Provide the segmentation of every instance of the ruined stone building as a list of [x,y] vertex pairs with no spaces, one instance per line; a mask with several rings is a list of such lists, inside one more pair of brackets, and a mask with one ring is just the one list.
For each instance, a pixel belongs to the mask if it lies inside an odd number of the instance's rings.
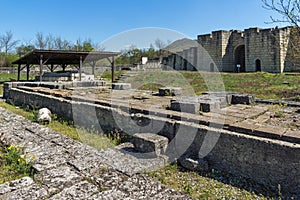
[[225,30],[215,31],[210,34],[198,35],[197,40],[191,41],[184,39],[176,41],[167,48],[168,51],[173,53],[163,61],[167,66],[177,70],[195,70],[220,71],[233,72],[237,71],[244,72],[250,72],[261,71],[279,73],[286,71],[292,71],[296,68],[289,60],[289,47],[291,27],[277,28],[278,27],[269,29],[251,28],[241,31],[237,30],[223,31]]

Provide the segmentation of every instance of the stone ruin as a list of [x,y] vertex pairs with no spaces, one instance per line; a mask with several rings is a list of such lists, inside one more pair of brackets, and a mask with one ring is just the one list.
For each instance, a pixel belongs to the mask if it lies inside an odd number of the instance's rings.
[[[143,162],[148,159],[143,156],[147,155],[149,159],[160,158],[166,162],[165,156],[167,155],[169,161],[176,159],[185,167],[194,170],[208,170],[213,169],[243,177],[248,178],[273,190],[279,189],[277,184],[281,184],[281,193],[300,195],[296,191],[300,191],[300,173],[299,169],[300,151],[300,128],[290,128],[280,122],[285,119],[277,120],[273,111],[268,108],[267,103],[271,104],[275,101],[260,100],[249,94],[208,92],[196,97],[183,97],[180,88],[165,87],[160,89],[159,93],[155,95],[147,94],[147,98],[133,98],[127,94],[141,93],[132,89],[126,84],[115,84],[113,102],[111,92],[106,85],[95,81],[97,98],[91,99],[96,96],[90,88],[74,88],[58,83],[23,83],[5,83],[5,99],[17,105],[27,105],[33,103],[38,107],[47,107],[54,113],[71,120],[75,117],[79,117],[82,126],[87,126],[95,123],[95,119],[88,115],[83,119],[81,109],[95,112],[99,124],[103,130],[119,130],[121,124],[123,130],[129,130],[134,134],[133,145],[117,147],[119,151],[138,158],[143,158],[138,162]],[[218,140],[209,154],[199,159],[199,150],[208,136],[217,136]],[[294,102],[280,102],[287,105],[287,116],[291,116],[294,121],[300,120],[300,115],[295,111],[300,109],[300,103]],[[179,157],[173,152],[179,152],[187,142],[191,143]],[[74,107],[78,109],[78,113],[69,111]],[[223,122],[219,121],[218,117],[225,117]],[[112,166],[115,161],[108,161]],[[169,105],[169,109],[165,109],[165,105]],[[160,131],[155,129],[161,127]],[[85,82],[79,85],[84,86]],[[179,146],[178,142],[183,142]],[[76,93],[72,96],[71,92]]]
[[[65,72],[45,72],[42,76],[42,80],[45,82],[64,82],[68,81],[70,82],[75,81],[79,81],[80,79],[80,75],[78,71],[67,71]],[[94,75],[88,75],[84,73],[81,73],[81,81],[94,81]],[[38,75],[35,79],[35,81],[39,81],[39,77]]]
[[195,114],[199,114],[199,112],[210,112],[217,111],[230,105],[240,104],[249,105],[255,105],[255,96],[251,94],[242,94],[230,92],[205,92],[199,96],[182,96],[182,89],[177,87],[165,87],[163,88],[159,88],[159,96],[175,96],[175,98],[170,100],[170,110],[181,112],[185,112]]

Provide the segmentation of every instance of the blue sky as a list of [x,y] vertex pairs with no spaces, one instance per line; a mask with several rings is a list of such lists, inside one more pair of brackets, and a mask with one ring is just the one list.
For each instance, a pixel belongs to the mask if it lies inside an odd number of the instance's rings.
[[[243,29],[251,27],[259,27],[263,28],[275,26],[279,24],[266,24],[265,22],[270,21],[270,16],[275,14],[273,12],[263,9],[261,0],[158,0],[107,0],[103,1],[99,0],[1,0],[0,20],[0,34],[11,29],[16,40],[27,41],[34,40],[36,32],[41,32],[47,35],[49,33],[55,36],[60,36],[68,40],[74,41],[79,37],[83,39],[90,38],[95,42],[100,43],[121,33],[134,29],[140,29],[144,27],[156,27],[179,32],[189,38],[196,39],[197,35],[209,33],[212,31],[219,30]],[[170,41],[175,38],[170,36]]]

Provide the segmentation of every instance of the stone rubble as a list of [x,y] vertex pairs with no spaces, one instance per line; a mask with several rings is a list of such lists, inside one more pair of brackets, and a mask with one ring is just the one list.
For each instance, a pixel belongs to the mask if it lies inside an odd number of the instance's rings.
[[26,177],[0,185],[0,199],[60,199],[192,199],[192,198],[178,191],[168,188],[157,181],[152,179],[146,175],[141,173],[147,170],[152,170],[165,164],[166,160],[161,157],[149,159],[145,159],[142,154],[135,152],[132,144],[123,144],[113,149],[103,150],[99,151],[93,148],[75,141],[38,124],[29,121],[0,107],[0,140],[4,142],[8,145],[18,145],[23,147],[24,151],[34,157],[34,167],[37,172],[33,178]]

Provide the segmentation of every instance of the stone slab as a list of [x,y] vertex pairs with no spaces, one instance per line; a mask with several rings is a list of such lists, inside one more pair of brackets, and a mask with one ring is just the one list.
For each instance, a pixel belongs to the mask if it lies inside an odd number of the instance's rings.
[[182,94],[182,88],[176,87],[166,87],[162,88],[159,88],[159,95],[162,96],[181,96]]
[[99,188],[95,185],[87,181],[82,181],[68,188],[66,188],[61,192],[48,199],[51,200],[67,200],[72,199],[81,200],[85,200],[89,198],[95,194],[99,192],[100,192]]
[[25,177],[23,178],[9,182],[5,183],[0,185],[0,196],[13,191],[30,186],[30,185],[34,184],[34,182],[32,178],[28,177]]
[[204,102],[200,102],[200,111],[205,112],[211,112],[215,111],[220,110],[220,104],[219,102],[209,101],[204,101],[206,102],[202,101]]
[[231,104],[240,104],[253,105],[255,102],[255,96],[250,94],[233,94],[232,97]]
[[283,128],[279,128],[275,126],[267,125],[260,125],[259,127],[254,130],[257,133],[262,135],[263,136],[271,138],[273,137],[278,138],[282,137],[287,130],[288,129]]
[[189,102],[184,102],[172,101],[170,107],[170,109],[174,111],[190,113],[194,114],[198,114],[200,110],[200,105],[199,103]]
[[11,200],[34,200],[47,199],[49,195],[48,191],[44,188],[35,183],[26,187],[11,191],[11,192],[0,195],[0,199]]
[[112,85],[112,89],[115,90],[130,90],[131,88],[131,84],[129,83],[113,83]]
[[159,156],[165,153],[166,150],[168,145],[168,138],[156,134],[148,133],[137,133],[133,135],[133,143],[136,150],[140,152],[150,154],[148,155],[156,157]]

